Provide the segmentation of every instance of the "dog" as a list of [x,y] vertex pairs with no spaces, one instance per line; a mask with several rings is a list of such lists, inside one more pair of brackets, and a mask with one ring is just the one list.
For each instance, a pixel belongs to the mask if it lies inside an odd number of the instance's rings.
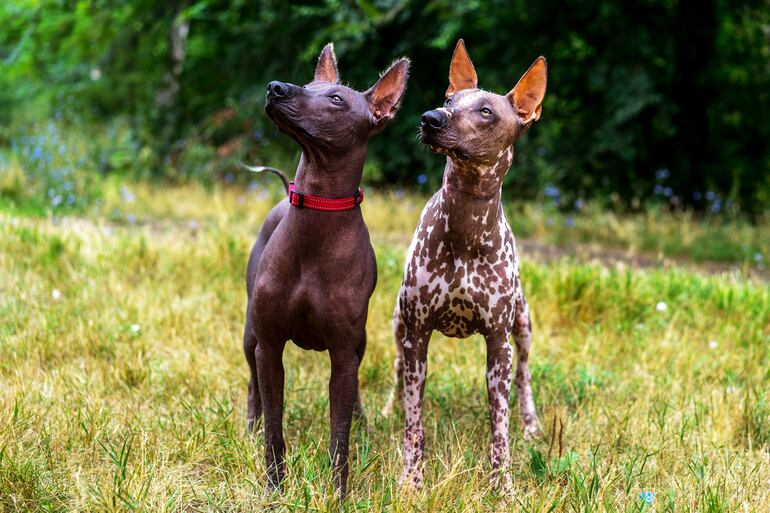
[[370,89],[361,93],[341,84],[333,45],[329,44],[320,53],[313,81],[303,86],[276,81],[268,83],[265,106],[267,114],[280,130],[296,141],[302,150],[294,181],[289,186],[289,197],[275,206],[268,215],[250,255],[246,279],[248,301],[243,340],[245,356],[250,368],[248,399],[248,430],[253,431],[259,418],[264,414],[264,435],[268,490],[280,489],[284,473],[285,446],[282,429],[284,370],[282,356],[286,342],[290,340],[303,349],[329,352],[332,367],[329,388],[331,419],[330,454],[335,483],[340,495],[345,496],[348,470],[349,435],[354,409],[362,415],[358,384],[358,368],[365,353],[367,309],[377,278],[375,257],[359,205],[364,198],[360,187],[368,140],[383,129],[396,113],[407,84],[409,59],[396,60]]
[[491,428],[490,457],[493,481],[507,490],[511,489],[511,478],[506,470],[510,462],[508,435],[509,396],[512,377],[513,351],[508,339],[513,334],[517,355],[515,381],[525,436],[534,437],[540,432],[527,368],[532,328],[528,306],[521,285],[514,237],[505,216],[501,202],[502,182],[512,162],[514,142],[539,118],[546,87],[547,65],[543,57],[538,58],[507,95],[499,95],[478,89],[476,73],[463,41],[459,39],[452,57],[444,106],[424,113],[421,119],[421,142],[447,157],[442,187],[429,201],[424,209],[407,253],[403,278],[394,315],[394,333],[397,349],[394,390],[384,413],[388,414],[395,396],[401,395],[405,413],[404,466],[399,480],[403,485],[414,488],[422,487],[425,434],[420,414],[427,368],[427,353],[430,336],[435,329],[449,337],[465,338],[477,332],[485,337],[487,349],[487,385]]

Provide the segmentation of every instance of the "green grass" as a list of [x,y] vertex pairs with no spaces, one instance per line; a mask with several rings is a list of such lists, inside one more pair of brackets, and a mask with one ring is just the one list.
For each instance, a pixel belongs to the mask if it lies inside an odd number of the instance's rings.
[[[765,282],[734,273],[711,275],[685,268],[645,269],[561,259],[543,262],[524,255],[523,278],[536,325],[531,361],[536,402],[546,437],[530,446],[523,441],[517,416],[512,416],[512,470],[516,492],[508,503],[488,487],[488,434],[483,341],[477,337],[462,341],[433,336],[425,405],[428,462],[425,489],[411,497],[400,493],[395,482],[400,466],[401,413],[386,419],[379,414],[389,391],[394,350],[389,326],[405,251],[424,199],[407,196],[400,200],[372,190],[364,207],[378,259],[380,280],[370,304],[369,344],[359,377],[370,430],[356,429],[352,439],[350,495],[342,506],[331,499],[326,450],[328,435],[328,356],[287,346],[285,431],[288,448],[288,480],[283,495],[264,495],[262,438],[245,435],[246,366],[240,342],[245,302],[243,273],[252,241],[277,192],[259,199],[235,188],[208,192],[197,186],[158,189],[133,184],[134,202],[122,201],[117,186],[105,188],[100,204],[76,217],[58,218],[0,212],[0,511],[256,511],[272,504],[282,510],[499,511],[652,511],[639,494],[654,492],[654,511],[768,511],[770,496],[766,483],[770,465],[770,290]],[[676,234],[674,221],[661,218],[654,228],[683,240],[712,228],[693,220]],[[530,222],[529,236],[549,238],[543,219],[535,212],[530,221],[512,219],[514,225]],[[645,220],[622,220],[624,234],[649,233]],[[740,237],[767,244],[765,225],[746,229]],[[549,445],[554,418],[563,422],[562,444]],[[638,235],[627,236],[636,249],[645,249]]]

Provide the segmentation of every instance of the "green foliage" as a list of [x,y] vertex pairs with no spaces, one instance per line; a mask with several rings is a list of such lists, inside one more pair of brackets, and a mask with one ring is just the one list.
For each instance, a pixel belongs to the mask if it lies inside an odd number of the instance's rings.
[[[21,120],[56,114],[77,122],[125,116],[135,141],[134,154],[144,151],[139,173],[192,176],[206,180],[227,174],[237,159],[291,166],[297,148],[274,128],[262,111],[265,84],[273,78],[303,84],[310,79],[317,54],[324,43],[334,40],[343,80],[362,90],[395,58],[407,54],[413,61],[408,92],[394,125],[373,141],[370,154],[375,181],[415,187],[424,173],[429,187],[439,184],[442,164],[413,140],[420,113],[442,104],[449,60],[456,39],[464,36],[484,87],[500,93],[508,91],[537,54],[549,58],[549,87],[541,120],[521,142],[505,191],[516,197],[541,198],[548,185],[566,191],[558,198],[561,209],[577,198],[617,198],[616,206],[639,208],[649,200],[677,207],[687,203],[703,210],[740,210],[760,215],[770,202],[770,68],[760,65],[770,59],[770,12],[763,1],[737,2],[710,0],[697,9],[669,0],[622,2],[541,2],[478,0],[468,2],[389,0],[303,2],[196,0],[106,2],[102,0],[7,0],[0,7],[0,145],[12,139],[11,126]],[[171,34],[180,34],[182,52],[176,59]]]
[[578,455],[573,451],[569,451],[566,455],[553,458],[549,461],[546,461],[548,456],[544,456],[540,451],[530,446],[528,450],[530,457],[530,470],[534,476],[540,480],[564,478],[564,476],[568,474],[578,458]]

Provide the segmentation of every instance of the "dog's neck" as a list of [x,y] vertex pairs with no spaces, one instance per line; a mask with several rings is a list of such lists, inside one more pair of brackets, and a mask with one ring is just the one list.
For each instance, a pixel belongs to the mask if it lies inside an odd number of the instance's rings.
[[513,157],[513,147],[509,146],[500,151],[496,157],[485,161],[477,161],[463,160],[452,157],[447,158],[443,181],[443,187],[463,192],[469,196],[473,196],[482,199],[491,199],[499,196],[503,180],[511,165]]
[[342,156],[329,156],[316,152],[303,149],[295,176],[295,184],[298,191],[302,193],[327,198],[342,198],[352,196],[359,186],[362,176],[367,150],[365,146],[352,149]]
[[487,163],[473,163],[448,157],[444,175],[444,180],[441,192],[441,208],[446,216],[445,229],[453,240],[453,246],[470,250],[488,245],[489,238],[495,236],[498,232],[496,228],[503,215],[501,201],[501,192],[502,182],[511,164],[513,153],[512,147],[501,152],[495,161]]

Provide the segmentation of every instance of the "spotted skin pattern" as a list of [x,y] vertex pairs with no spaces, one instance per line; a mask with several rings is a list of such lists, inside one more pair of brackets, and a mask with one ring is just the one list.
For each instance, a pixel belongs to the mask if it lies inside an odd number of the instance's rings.
[[[538,433],[538,425],[531,388],[527,361],[531,342],[531,325],[528,308],[521,285],[514,238],[502,208],[499,192],[489,199],[480,199],[445,186],[434,195],[424,209],[407,256],[403,281],[394,315],[394,332],[397,348],[395,364],[395,386],[384,412],[389,413],[397,396],[399,384],[403,383],[402,399],[406,418],[404,441],[404,469],[400,479],[402,483],[418,488],[422,486],[423,476],[422,466],[425,441],[421,410],[427,366],[427,351],[430,334],[436,330],[449,337],[466,338],[477,332],[485,336],[487,347],[487,384],[492,435],[489,451],[491,465],[494,470],[506,469],[510,463],[508,435],[509,397],[513,375],[513,350],[507,339],[513,334],[516,343],[517,361],[515,380],[525,435],[531,437]],[[494,174],[510,166],[512,151],[509,147],[489,173]],[[494,472],[494,478],[506,489],[511,487],[509,473]],[[447,168],[448,174],[459,172],[450,158]]]
[[[427,351],[431,334],[435,329],[448,337],[465,338],[477,333],[485,337],[487,349],[487,385],[491,433],[489,449],[492,482],[508,494],[511,489],[509,437],[509,399],[512,382],[516,387],[524,435],[529,439],[540,434],[532,392],[528,364],[532,331],[529,308],[521,285],[515,239],[503,212],[500,189],[513,160],[513,143],[539,116],[545,85],[545,60],[538,59],[509,94],[504,96],[477,89],[475,71],[460,40],[450,67],[450,86],[446,106],[424,113],[420,138],[435,151],[447,155],[443,184],[425,206],[406,256],[403,279],[394,314],[393,327],[397,350],[394,366],[394,389],[382,413],[389,415],[397,398],[401,398],[405,414],[404,465],[400,478],[401,485],[418,490],[423,484],[425,433],[421,413],[427,368]],[[516,355],[516,368],[514,373],[514,347]]]

